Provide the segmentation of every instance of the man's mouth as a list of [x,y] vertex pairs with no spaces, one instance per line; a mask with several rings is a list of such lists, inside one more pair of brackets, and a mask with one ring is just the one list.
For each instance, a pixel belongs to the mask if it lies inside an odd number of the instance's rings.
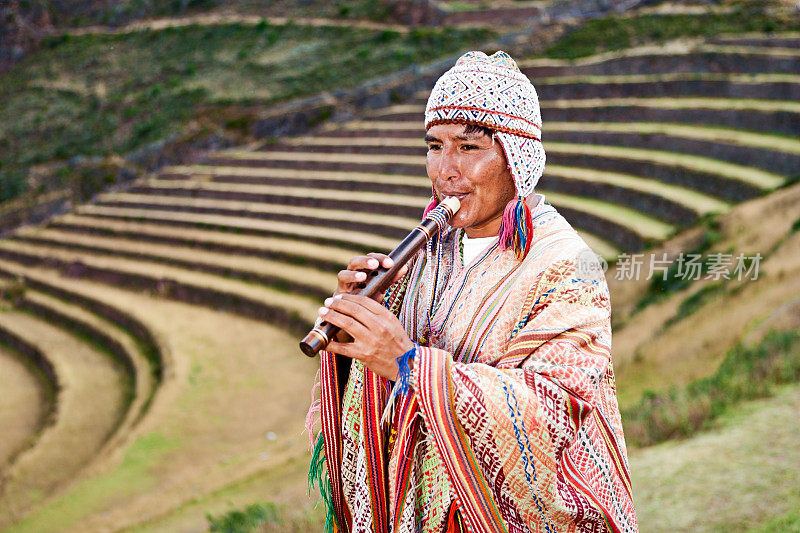
[[440,194],[444,197],[452,197],[450,196],[457,198],[461,200],[469,194],[468,192],[440,192]]

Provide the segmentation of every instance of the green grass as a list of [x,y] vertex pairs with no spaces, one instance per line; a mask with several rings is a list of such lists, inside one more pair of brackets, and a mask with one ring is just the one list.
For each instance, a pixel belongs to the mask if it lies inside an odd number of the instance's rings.
[[[126,154],[160,140],[181,137],[190,121],[206,124],[224,124],[235,133],[248,133],[258,110],[281,101],[354,86],[405,67],[480,45],[494,34],[485,30],[419,29],[406,33],[335,27],[304,27],[292,24],[274,26],[265,23],[253,26],[238,24],[205,27],[195,26],[132,33],[51,37],[36,51],[0,78],[0,198],[9,199],[38,184],[26,182],[25,176],[32,165],[68,162],[78,156],[108,156]],[[63,187],[74,173],[70,166],[54,177],[55,184]],[[90,176],[90,193],[109,181],[102,173]],[[197,127],[194,134],[210,133],[217,126]],[[53,183],[39,185],[53,189]]]
[[27,290],[27,286],[24,278],[20,276],[19,278],[6,280],[4,279],[0,279],[0,299],[9,302],[15,306],[24,299]]
[[[716,281],[701,288],[701,289],[687,297],[680,303],[676,314],[668,319],[663,326],[665,328],[689,316],[698,310],[721,293],[725,293],[725,285],[723,281]],[[708,265],[708,263],[704,263],[704,267]]]
[[248,533],[273,523],[279,524],[282,523],[278,509],[273,503],[269,502],[263,504],[252,504],[248,506],[243,510],[233,510],[217,517],[208,514],[207,517],[210,532],[232,533]]
[[800,532],[800,509],[794,509],[779,517],[777,517],[767,522],[756,528],[750,529],[750,533],[771,533],[775,532],[790,533],[796,533]]
[[776,386],[800,381],[800,331],[781,332],[771,331],[759,345],[750,347],[740,343],[727,352],[726,357],[713,375],[690,383],[683,388],[675,388],[663,393],[646,392],[638,403],[623,411],[623,417],[627,442],[640,446],[650,445],[670,439],[689,436],[707,426],[733,406],[743,401],[770,396]]
[[570,32],[547,48],[546,53],[548,57],[562,59],[572,59],[593,55],[600,52],[618,50],[645,43],[658,42],[684,37],[709,37],[724,33],[791,31],[800,29],[800,20],[768,12],[770,8],[767,2],[753,2],[749,5],[744,4],[736,7],[732,13],[706,13],[701,15],[685,14],[649,14],[630,16],[622,16],[618,15],[594,19]]
[[129,0],[82,2],[61,2],[54,0],[23,0],[18,3],[21,14],[39,18],[45,13],[53,23],[59,26],[81,26],[101,24],[115,25],[143,18],[155,17],[178,16],[211,9],[221,4],[220,0],[171,0],[155,2],[151,0]]
[[445,8],[449,11],[456,12],[464,12],[485,10],[489,8],[490,4],[485,2],[478,4],[456,1],[450,1],[443,4]]
[[45,507],[3,531],[7,533],[35,532],[40,533],[62,531],[79,522],[87,513],[100,508],[109,501],[115,498],[132,496],[144,490],[158,490],[155,474],[152,470],[164,456],[180,447],[180,441],[175,438],[170,438],[159,432],[153,432],[142,436],[135,440],[127,450],[121,465],[112,471],[93,478],[80,481],[72,490],[58,497]]
[[234,8],[237,13],[267,16],[279,16],[284,15],[344,18],[363,18],[375,20],[385,20],[391,13],[391,7],[379,0],[336,0],[332,1],[308,0],[283,0],[279,2],[268,0],[238,0],[234,3],[221,0],[97,0],[90,2],[61,2],[53,0],[21,0],[20,4],[22,13],[38,15],[45,12],[57,27],[79,27],[95,25],[105,25],[116,26],[144,19],[178,17],[212,12],[217,8]]
[[1,203],[19,196],[26,188],[24,173],[19,169],[14,169],[7,172],[3,172],[3,165],[1,160],[0,162],[0,203]]
[[685,440],[668,442],[642,449],[629,449],[633,491],[638,519],[643,531],[654,533],[692,532],[697,533],[740,533],[753,530],[765,533],[797,531],[797,519],[800,506],[800,488],[797,483],[800,466],[800,449],[797,445],[800,424],[795,414],[800,406],[800,385],[786,385],[777,389],[771,398],[745,402],[720,417],[714,429]]
[[325,529],[316,509],[300,508],[284,504],[278,505],[272,502],[254,503],[246,506],[242,509],[232,508],[217,516],[206,512],[206,518],[210,532],[231,533],[279,533],[305,531],[319,531]]

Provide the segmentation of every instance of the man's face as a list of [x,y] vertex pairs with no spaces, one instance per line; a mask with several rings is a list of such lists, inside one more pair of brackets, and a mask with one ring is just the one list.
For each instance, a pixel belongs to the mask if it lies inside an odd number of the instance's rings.
[[457,196],[461,202],[461,207],[449,223],[454,227],[464,228],[470,238],[494,236],[498,234],[503,212],[507,203],[515,198],[516,191],[501,144],[490,136],[480,132],[466,134],[464,124],[441,124],[430,127],[425,137],[428,148],[426,165],[428,175],[440,200],[447,196]]

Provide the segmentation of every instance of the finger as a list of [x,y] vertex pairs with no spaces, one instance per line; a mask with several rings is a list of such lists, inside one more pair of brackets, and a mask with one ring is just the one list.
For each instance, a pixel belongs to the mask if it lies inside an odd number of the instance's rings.
[[[388,309],[378,302],[373,299],[362,295],[342,294],[335,297],[331,300],[331,304],[335,306],[339,309],[353,310],[353,316],[367,318],[364,312],[381,317],[388,315],[394,316]],[[341,300],[341,304],[336,302]],[[359,308],[364,310],[360,312]]]
[[391,268],[394,264],[394,260],[387,255],[380,253],[374,252],[367,254],[368,256],[375,259],[379,261],[381,266],[386,269]]
[[348,264],[347,270],[363,270],[367,271],[377,269],[380,264],[379,262],[380,260],[369,255],[362,256],[357,256],[352,258]]
[[340,284],[354,284],[362,282],[367,279],[367,274],[361,271],[347,270],[342,270],[338,273],[337,278]]
[[381,310],[382,306],[370,298],[362,295],[345,300],[344,296],[357,296],[349,294],[342,294],[331,297],[325,300],[325,306],[342,314],[352,317],[364,326],[367,330],[373,330],[378,326],[379,316],[377,313]]
[[338,327],[343,330],[354,338],[364,337],[368,332],[366,327],[355,318],[348,315],[327,307],[321,307],[319,311],[319,315],[324,320]]
[[353,343],[345,343],[334,341],[332,341],[327,344],[326,351],[355,359],[360,359],[361,352],[353,347]]
[[398,270],[391,283],[395,283],[401,279],[407,274],[409,269],[408,264],[406,264]]

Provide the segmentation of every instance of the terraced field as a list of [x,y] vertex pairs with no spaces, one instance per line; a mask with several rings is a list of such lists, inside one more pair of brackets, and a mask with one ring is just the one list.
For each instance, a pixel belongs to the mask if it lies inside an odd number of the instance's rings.
[[[241,484],[264,469],[254,457],[230,458],[227,445],[216,445],[192,411],[191,397],[163,393],[164,383],[194,384],[193,363],[213,368],[215,386],[231,378],[245,390],[231,406],[273,400],[249,381],[283,391],[281,416],[252,415],[295,431],[294,411],[302,408],[309,375],[283,383],[277,373],[255,378],[260,365],[254,347],[240,366],[246,332],[263,323],[284,331],[264,330],[262,338],[281,345],[268,358],[275,365],[300,355],[287,350],[287,339],[304,332],[315,317],[320,300],[335,287],[335,274],[352,255],[373,250],[388,251],[416,224],[431,192],[425,173],[422,119],[426,94],[346,123],[332,124],[303,137],[283,138],[254,149],[236,149],[210,153],[200,165],[168,167],[122,191],[107,192],[40,227],[24,227],[0,242],[0,280],[9,285],[24,277],[25,293],[0,313],[0,388],[8,382],[32,385],[10,389],[0,404],[0,422],[13,421],[13,431],[0,449],[0,528],[18,522],[18,531],[59,530],[59,519],[78,530],[103,530],[119,514],[121,528],[164,517],[226,487],[237,460],[246,465],[235,479]],[[609,259],[661,243],[709,215],[726,213],[737,204],[769,193],[800,176],[800,75],[800,38],[794,35],[771,40],[749,36],[625,51],[572,62],[532,59],[520,63],[540,92],[548,166],[538,189],[578,230],[597,253]],[[202,472],[211,472],[203,483],[186,457],[171,468],[167,499],[148,512],[154,497],[137,493],[134,503],[122,504],[124,489],[103,496],[121,501],[77,516],[68,501],[101,490],[74,483],[114,466],[113,456],[152,437],[165,455],[174,449],[172,439],[160,440],[163,419],[179,419],[191,429]],[[228,442],[238,438],[214,396],[229,394],[204,389],[203,403]],[[268,460],[296,460],[301,446],[291,439]],[[247,428],[248,453],[263,446],[256,426]],[[141,317],[148,298],[153,300],[153,318]],[[209,340],[216,327],[230,347]],[[300,373],[312,367],[299,359],[289,365]],[[173,345],[183,346],[182,357],[170,358]],[[215,348],[191,344],[195,334]],[[161,325],[176,339],[158,336]],[[233,314],[244,320],[237,323],[220,317]],[[215,449],[204,456],[200,449],[205,444]],[[235,419],[246,424],[248,413]]]
[[[612,257],[621,250],[632,251],[661,240],[710,212],[724,213],[731,204],[766,193],[800,170],[800,144],[789,136],[800,131],[798,108],[790,98],[800,79],[780,74],[797,70],[798,50],[780,48],[773,57],[769,48],[747,51],[739,46],[699,45],[670,51],[633,50],[619,56],[592,58],[574,64],[549,60],[528,60],[521,65],[539,89],[544,123],[543,137],[548,153],[548,165],[539,188],[574,223],[598,253]],[[215,173],[214,181],[244,181],[219,166],[252,167],[265,171],[255,183],[286,184],[286,180],[265,170],[302,169],[309,185],[322,189],[342,188],[342,178],[318,177],[316,172],[360,172],[417,176],[425,174],[420,124],[426,95],[420,94],[416,101],[382,110],[367,119],[355,121],[319,134],[264,147],[261,153],[233,151],[211,157],[207,167],[190,171]],[[425,179],[405,179],[401,185],[387,180],[346,184],[348,190],[410,194],[408,188],[415,187],[420,198],[428,194]],[[733,71],[727,76],[719,70]]]
[[432,3],[438,7],[438,24],[444,26],[465,26],[472,27],[477,26],[496,27],[501,24],[508,27],[522,26],[532,20],[540,17],[544,11],[553,2],[534,0],[502,0],[489,3],[472,0],[465,1],[444,1]]
[[[55,383],[48,382],[42,372],[31,365],[23,355],[12,349],[5,348],[0,351],[0,378],[2,385],[3,394],[0,406],[0,423],[4,429],[2,443],[0,443],[0,464],[4,468],[13,461],[16,456],[30,445],[35,438],[37,431],[51,419],[54,411],[54,401]],[[26,344],[30,356],[35,348]],[[5,336],[9,335],[9,331],[2,331]],[[24,342],[18,339],[17,344]]]
[[10,380],[4,389],[3,416],[7,417],[8,439],[4,428],[3,460],[0,464],[0,528],[14,522],[64,488],[119,447],[148,410],[155,396],[163,371],[160,349],[147,328],[123,310],[77,292],[71,283],[47,271],[43,276],[10,262],[0,260],[0,282],[9,283],[25,278],[26,289],[23,296],[0,313],[0,336],[3,346],[4,381]]

